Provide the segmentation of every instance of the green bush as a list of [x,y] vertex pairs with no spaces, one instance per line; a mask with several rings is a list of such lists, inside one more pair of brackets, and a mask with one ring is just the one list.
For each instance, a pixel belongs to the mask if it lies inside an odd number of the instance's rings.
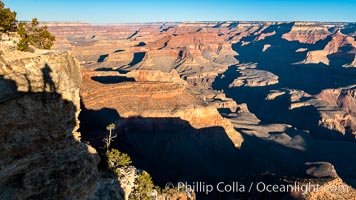
[[174,186],[173,188],[161,188],[158,186],[156,187],[160,194],[164,194],[166,196],[173,196],[179,193],[179,191],[178,186]]
[[5,8],[5,4],[1,1],[0,2],[0,32],[7,33],[7,32],[11,32],[16,30],[16,17],[17,13],[16,12],[12,12],[9,8]]
[[17,32],[20,36],[21,37],[20,41],[17,46],[18,50],[25,51],[29,51],[29,45],[32,45],[37,48],[44,49],[49,49],[54,45],[55,37],[55,36],[50,33],[47,28],[47,26],[39,26],[39,22],[38,22],[37,18],[33,18],[31,22],[31,23],[20,22],[18,26]]
[[18,26],[17,32],[20,36],[21,38],[18,44],[17,45],[17,49],[21,51],[29,51],[29,48],[30,38],[27,33],[25,27],[25,23],[21,22],[20,22]]
[[137,184],[133,192],[132,191],[128,199],[137,200],[151,200],[151,194],[154,188],[154,185],[151,177],[147,172],[143,171],[141,175],[139,176],[137,180]]
[[123,153],[116,149],[111,149],[106,152],[106,154],[108,161],[110,167],[116,169],[114,168],[120,167],[127,166],[131,164],[132,163],[131,159],[128,154]]
[[0,0],[0,33],[5,33],[17,31],[21,38],[17,46],[17,49],[23,51],[30,51],[29,45],[32,45],[37,48],[44,49],[50,49],[54,44],[55,36],[51,34],[46,26],[39,26],[39,22],[38,22],[37,18],[33,18],[30,23],[20,22],[16,27],[16,18],[17,12],[12,12],[9,8],[5,8],[5,4]]

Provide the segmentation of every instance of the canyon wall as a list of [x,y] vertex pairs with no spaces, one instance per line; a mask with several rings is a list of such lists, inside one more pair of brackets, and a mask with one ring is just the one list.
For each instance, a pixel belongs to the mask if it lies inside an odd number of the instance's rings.
[[152,69],[168,72],[173,68],[185,79],[187,79],[189,83],[209,87],[217,74],[226,70],[228,66],[233,65],[239,62],[236,58],[239,52],[235,52],[231,47],[232,44],[240,42],[246,45],[253,41],[266,41],[262,52],[275,47],[267,42],[267,41],[276,36],[291,44],[302,46],[296,51],[306,53],[304,58],[297,61],[304,63],[322,63],[329,65],[330,59],[343,57],[345,68],[354,66],[355,53],[354,28],[353,23],[328,23],[306,22],[208,22],[194,23],[186,22],[184,23],[161,23],[94,25],[83,23],[48,23],[49,30],[58,37],[54,48],[62,50],[71,50],[86,68],[94,69],[99,68],[111,68],[116,70],[129,71],[136,69]]
[[88,141],[99,146],[107,124],[116,122],[118,138],[114,145],[128,152],[139,166],[147,170],[159,181],[207,179],[217,181],[224,177],[231,179],[242,176],[252,176],[267,172],[283,176],[293,176],[305,178],[304,163],[312,161],[323,161],[335,166],[336,171],[346,184],[355,183],[355,149],[356,121],[354,101],[356,47],[355,42],[356,31],[354,23],[301,22],[185,22],[174,23],[93,25],[85,24],[48,24],[50,29],[58,38],[55,48],[71,50],[83,66],[83,83],[81,87],[83,136]]
[[[123,118],[129,119],[133,117],[154,118],[178,118],[188,122],[193,128],[198,129],[213,127],[222,127],[236,147],[240,147],[243,141],[241,136],[233,127],[231,123],[220,115],[215,106],[208,106],[204,100],[192,93],[192,89],[188,87],[186,82],[179,78],[178,74],[174,70],[170,73],[164,73],[160,71],[148,70],[140,70],[130,72],[125,75],[118,73],[114,77],[112,72],[91,72],[83,71],[83,84],[81,91],[82,102],[86,109],[95,110],[99,110],[103,108],[112,108]],[[100,82],[100,76],[104,80],[108,80],[109,74],[111,78],[116,78],[123,81],[118,83],[110,82]]]
[[80,133],[77,131],[79,127],[78,115],[80,111],[79,89],[82,81],[79,63],[71,54],[53,51],[37,50],[33,53],[15,51],[15,42],[8,45],[2,44],[0,48],[0,114],[2,121],[0,128],[1,143],[0,152],[0,178],[0,199],[88,199],[95,190],[98,173],[97,166],[99,159],[95,149],[80,142]]

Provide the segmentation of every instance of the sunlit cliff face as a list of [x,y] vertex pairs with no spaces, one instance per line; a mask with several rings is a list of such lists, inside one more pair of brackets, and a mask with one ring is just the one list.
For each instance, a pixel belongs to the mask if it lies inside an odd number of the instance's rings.
[[[268,172],[281,176],[316,177],[307,173],[305,163],[319,161],[331,163],[340,177],[349,184],[355,177],[355,143],[356,120],[355,111],[355,54],[356,50],[355,37],[356,33],[353,25],[344,23],[227,22],[221,23],[208,22],[204,23],[179,23],[94,26],[87,24],[48,24],[50,30],[57,35],[56,49],[71,50],[82,64],[83,82],[81,89],[82,104],[81,127],[84,139],[100,146],[100,134],[105,134],[105,125],[113,121],[117,123],[118,138],[114,145],[128,153],[139,167],[147,169],[160,184],[170,181],[183,180],[195,181],[204,178],[210,182],[232,179],[243,176],[253,176]],[[326,170],[326,175],[334,173]]]

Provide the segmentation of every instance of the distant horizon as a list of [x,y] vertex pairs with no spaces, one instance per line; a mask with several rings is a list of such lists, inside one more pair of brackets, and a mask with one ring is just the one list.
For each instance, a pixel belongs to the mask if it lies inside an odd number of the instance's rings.
[[84,22],[92,24],[136,23],[171,22],[176,22],[231,21],[263,21],[280,22],[284,21],[291,22],[297,21],[306,22],[340,22],[351,23],[356,22],[356,2],[351,0],[330,0],[328,1],[316,0],[227,0],[223,1],[219,0],[201,0],[191,1],[187,0],[173,1],[146,0],[127,1],[105,0],[100,1],[88,0],[65,0],[59,1],[37,0],[3,0],[6,6],[17,12],[19,20],[29,21],[33,18],[37,18],[41,21],[76,22]]
[[[93,25],[101,25],[120,24],[152,24],[171,23],[221,23],[238,22],[242,23],[247,22],[245,23],[262,22],[272,22],[291,23],[295,22],[300,23],[322,23],[351,24],[356,24],[356,22],[338,21],[280,21],[260,20],[236,20],[210,21],[154,21],[148,22],[150,21],[144,22],[120,22],[102,23],[98,22],[98,23],[93,22],[81,21],[48,21],[40,20],[39,18],[39,22],[46,23],[83,23]],[[30,20],[21,20],[24,21],[32,21]]]

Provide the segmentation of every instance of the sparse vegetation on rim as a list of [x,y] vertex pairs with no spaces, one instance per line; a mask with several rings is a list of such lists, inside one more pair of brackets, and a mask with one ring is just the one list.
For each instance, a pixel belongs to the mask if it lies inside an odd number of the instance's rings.
[[[151,199],[152,193],[154,190],[154,185],[151,177],[147,172],[143,171],[142,172],[138,177],[136,180],[136,185],[133,191],[130,195],[130,199],[145,200],[149,200]],[[106,151],[107,160],[109,168],[117,175],[115,176],[120,176],[121,171],[122,167],[126,167],[130,165],[132,163],[131,159],[128,154],[123,153],[116,149],[112,149]]]
[[16,30],[16,17],[17,13],[8,8],[5,8],[5,4],[1,1],[0,2],[0,32],[5,33],[12,32]]
[[17,13],[8,8],[5,8],[5,4],[0,0],[0,32],[5,33],[14,32],[16,31],[20,37],[20,40],[17,45],[17,49],[21,51],[31,51],[30,44],[36,48],[43,49],[50,49],[54,44],[55,40],[55,36],[48,31],[47,26],[41,26],[37,18],[33,18],[31,22],[17,22],[16,17]]
[[109,167],[114,169],[118,167],[122,167],[130,165],[132,163],[131,159],[127,154],[123,153],[116,149],[111,149],[106,152],[106,154],[108,161]]
[[31,23],[20,22],[18,25],[17,32],[20,35],[21,39],[17,46],[18,50],[25,51],[29,51],[29,45],[32,45],[37,48],[44,49],[52,49],[50,48],[54,45],[55,37],[54,35],[53,35],[48,31],[46,26],[40,26],[38,21],[37,18],[33,18],[31,22]]
[[143,171],[139,177],[137,179],[137,184],[133,192],[130,194],[129,199],[136,200],[151,200],[152,198],[153,193],[154,189],[154,185],[151,177],[147,172]]

